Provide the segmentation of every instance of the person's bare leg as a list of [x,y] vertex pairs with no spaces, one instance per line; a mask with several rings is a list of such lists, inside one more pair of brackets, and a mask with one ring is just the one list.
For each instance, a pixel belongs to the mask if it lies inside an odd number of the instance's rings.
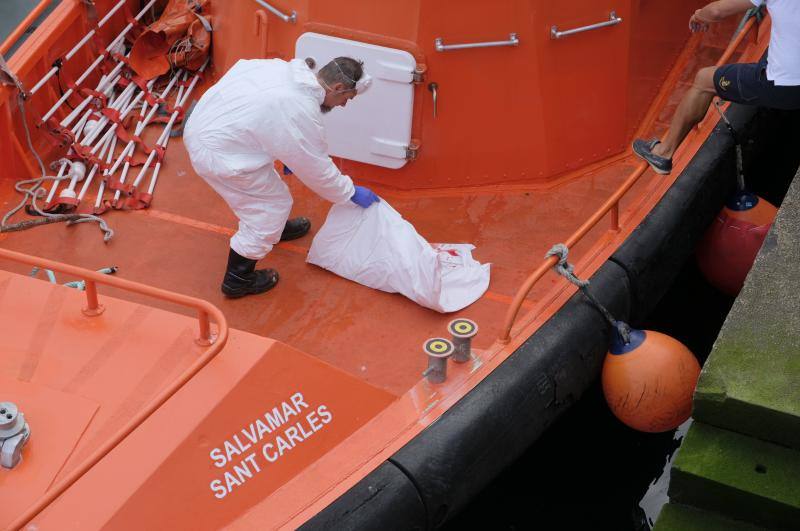
[[661,142],[652,149],[652,153],[664,158],[671,159],[674,153],[692,128],[703,119],[713,98],[716,93],[713,78],[715,67],[705,67],[696,74],[695,81],[693,85],[684,96],[676,110],[669,129]]

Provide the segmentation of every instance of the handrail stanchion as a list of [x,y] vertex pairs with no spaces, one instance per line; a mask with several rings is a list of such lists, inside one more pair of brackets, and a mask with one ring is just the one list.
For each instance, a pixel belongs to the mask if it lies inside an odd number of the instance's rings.
[[[585,236],[614,206],[618,206],[621,198],[638,180],[648,167],[647,163],[641,162],[631,175],[609,199],[576,231],[564,243],[570,249]],[[523,301],[533,287],[558,261],[557,257],[551,255],[544,262],[526,281],[516,294],[511,306],[508,310],[500,338],[500,342],[508,342],[510,338],[510,332]]]
[[[585,236],[603,217],[611,211],[612,226],[615,230],[619,230],[619,201],[630,189],[643,174],[648,167],[647,163],[641,162],[631,175],[617,190],[586,222],[565,241],[566,248],[571,248]],[[509,343],[511,330],[524,300],[532,288],[555,264],[559,259],[555,256],[549,256],[526,280],[517,292],[507,312],[505,320],[498,339],[502,343]],[[754,25],[755,16],[747,21],[738,35],[733,39],[715,65],[720,66],[728,61],[736,49]]]
[[[198,310],[200,324],[201,336],[208,338],[209,345],[195,362],[164,389],[149,403],[139,411],[122,427],[98,447],[91,455],[69,472],[46,492],[8,527],[12,529],[24,528],[27,524],[107,455],[176,393],[213,359],[218,355],[227,342],[229,331],[226,318],[218,308],[207,301],[116,277],[113,277],[79,267],[0,248],[0,258],[79,277],[85,280],[88,306],[102,311],[102,307],[97,300],[96,283],[112,286],[121,289],[193,308]],[[217,325],[217,334],[212,336],[208,317],[212,316]]]
[[209,316],[207,312],[203,310],[198,310],[199,332],[199,336],[196,342],[200,345],[206,346],[212,344],[213,342],[210,325]]
[[546,272],[551,269],[554,264],[559,260],[554,256],[547,259],[525,282],[515,295],[514,299],[508,310],[504,323],[499,340],[503,343],[510,341],[510,332],[525,297],[536,282],[543,277]]
[[717,67],[727,63],[730,58],[752,28],[755,22],[756,18],[752,16],[745,24],[740,32],[728,46],[716,64]]
[[620,230],[619,217],[619,202],[616,202],[612,207],[610,211],[610,219],[611,225],[610,230],[617,232]]
[[101,314],[103,310],[102,306],[99,303],[96,285],[96,283],[89,279],[84,279],[85,285],[85,290],[87,303],[87,307],[82,310],[85,315],[90,316],[96,316]]

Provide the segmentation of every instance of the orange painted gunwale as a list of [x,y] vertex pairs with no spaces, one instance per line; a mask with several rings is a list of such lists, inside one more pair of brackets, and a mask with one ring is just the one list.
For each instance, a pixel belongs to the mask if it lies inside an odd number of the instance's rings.
[[[206,301],[156,288],[124,279],[105,275],[85,269],[0,248],[0,257],[16,262],[44,268],[78,277],[86,282],[87,307],[83,311],[88,316],[102,314],[102,306],[98,304],[97,294],[95,285],[99,283],[193,308],[198,311],[199,333],[196,343],[209,346],[195,362],[113,435],[102,444],[88,457],[57,483],[49,488],[47,492],[10,525],[12,529],[21,528],[36,516],[113,450],[131,433],[142,424],[222,351],[228,340],[229,332],[226,318],[218,308]],[[216,334],[212,334],[209,323],[209,315],[213,317],[217,325]]]
[[[311,516],[334,499],[437,418],[503,361],[574,293],[570,286],[562,285],[550,291],[546,297],[520,318],[507,345],[494,344],[480,354],[481,366],[454,371],[449,382],[433,390],[422,381],[340,447],[310,466],[308,470],[287,484],[267,500],[271,504],[288,504],[290,514],[273,514],[271,522],[292,527]],[[651,186],[642,200],[620,214],[621,231],[606,233],[577,264],[578,273],[587,276],[597,269],[658,201],[675,179],[667,178]],[[687,141],[683,152],[676,157],[676,176],[694,154],[713,127],[705,122]],[[234,523],[264,522],[264,511],[260,503]],[[344,481],[336,486],[341,479],[342,463],[350,470]],[[378,443],[372,443],[370,436],[375,437]]]
[[[611,230],[615,232],[619,230],[619,203],[622,198],[640,178],[648,168],[647,163],[641,162],[631,175],[607,201],[577,230],[565,241],[566,248],[571,248],[585,237],[591,229],[599,223],[607,214],[611,213]],[[499,340],[504,343],[509,341],[512,327],[523,302],[532,288],[558,261],[558,257],[550,256],[526,280],[514,296],[514,300],[507,313]],[[754,26],[755,17],[748,20],[740,32],[729,45],[716,64],[717,68],[729,60],[733,53]],[[697,42],[698,38],[696,36],[693,41]]]
[[[262,503],[258,504],[231,524],[231,528],[249,528],[255,524],[284,529],[295,529],[329,505],[441,416],[460,399],[486,378],[565,304],[578,289],[561,278],[558,286],[514,322],[508,342],[497,340],[489,349],[478,353],[480,364],[470,367],[455,367],[446,382],[438,386],[432,386],[423,380],[342,444],[311,465],[304,473],[294,478]],[[620,230],[607,232],[587,253],[575,262],[575,273],[586,279],[597,271],[663,197],[700,148],[717,123],[712,120],[715,111],[711,108],[703,121],[689,134],[673,160],[673,172],[651,186],[642,200],[620,213]],[[767,48],[770,22],[767,16],[741,56],[741,62],[757,61]],[[728,46],[719,63],[729,60],[736,47]],[[291,515],[268,510],[267,506],[286,508]],[[744,40],[744,33],[735,40],[737,46]],[[342,474],[348,467],[349,473]]]
[[[284,529],[295,529],[329,505],[441,416],[460,399],[487,377],[551,317],[556,313],[578,289],[561,278],[558,285],[529,311],[517,319],[506,344],[498,340],[486,351],[479,353],[481,365],[475,369],[457,367],[450,379],[434,391],[426,381],[421,382],[341,445],[310,466],[302,475],[295,478],[271,496],[268,501],[272,506],[297,508],[290,517],[265,509],[265,503],[259,504],[231,524],[231,528],[246,528],[258,522],[264,525]],[[710,109],[704,120],[689,134],[673,160],[673,173],[654,183],[642,200],[620,214],[620,231],[609,231],[583,256],[575,262],[575,273],[586,279],[600,268],[619,245],[628,237],[666,193],[700,148],[716,125],[710,118],[716,112]],[[769,18],[765,18],[753,41],[742,54],[742,62],[757,60],[766,49],[769,38]],[[734,51],[731,46],[722,57],[727,61]],[[343,462],[350,462],[350,473],[343,473]],[[311,487],[319,494],[309,501]],[[328,483],[328,489],[319,488],[324,478]],[[369,456],[357,460],[352,456]],[[394,434],[386,441],[386,433]],[[374,443],[380,437],[380,443]]]

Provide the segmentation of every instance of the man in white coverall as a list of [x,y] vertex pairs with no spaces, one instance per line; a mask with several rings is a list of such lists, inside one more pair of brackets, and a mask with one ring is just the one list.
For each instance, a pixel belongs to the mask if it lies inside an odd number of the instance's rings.
[[227,203],[239,219],[238,232],[231,238],[228,264],[221,288],[226,297],[235,297],[266,292],[278,282],[278,272],[272,269],[255,270],[256,262],[267,254],[277,242],[301,237],[310,230],[310,221],[302,216],[287,221],[293,202],[287,186],[274,169],[274,161],[279,160],[292,170],[303,183],[323,198],[334,203],[351,201],[364,208],[380,199],[369,189],[354,185],[351,178],[341,173],[328,156],[322,114],[338,106],[345,107],[348,101],[368,88],[370,80],[360,62],[348,57],[339,57],[327,64],[315,75],[303,60],[240,60],[199,100],[184,129],[184,142],[194,169]]

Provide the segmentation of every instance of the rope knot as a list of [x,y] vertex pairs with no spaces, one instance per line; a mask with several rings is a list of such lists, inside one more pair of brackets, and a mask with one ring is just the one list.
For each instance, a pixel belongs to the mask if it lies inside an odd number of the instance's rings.
[[557,256],[560,260],[553,266],[557,273],[563,276],[572,283],[576,285],[589,302],[593,306],[602,314],[605,319],[620,337],[624,344],[630,343],[630,335],[631,329],[625,322],[616,320],[613,316],[591,293],[588,288],[589,281],[578,278],[574,273],[574,267],[567,260],[569,250],[566,245],[560,243],[553,246],[545,255],[546,259],[552,256]]
[[569,251],[567,246],[562,243],[555,244],[546,254],[544,258],[548,258],[551,256],[559,256],[559,265],[564,265],[567,261],[568,253]]
[[560,275],[565,277],[572,283],[580,288],[588,286],[589,282],[578,278],[574,273],[574,266],[567,261],[569,251],[567,245],[560,243],[555,245],[546,253],[545,258],[546,259],[552,256],[557,256],[559,259],[558,263],[554,266],[555,271]]
[[614,320],[611,324],[615,328],[616,332],[620,337],[623,343],[627,346],[630,342],[631,328],[626,322]]

